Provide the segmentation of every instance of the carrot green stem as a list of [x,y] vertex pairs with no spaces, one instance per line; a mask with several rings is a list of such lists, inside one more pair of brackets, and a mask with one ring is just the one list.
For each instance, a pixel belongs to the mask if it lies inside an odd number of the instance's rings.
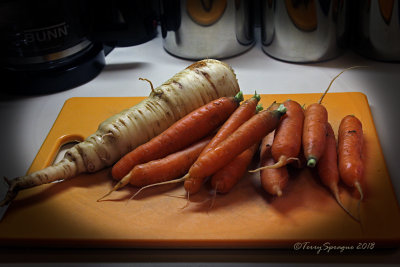
[[276,111],[282,114],[285,114],[287,110],[285,106],[282,104],[280,104],[280,105],[277,109]]
[[258,104],[256,107],[256,113],[257,113],[263,110],[263,108],[261,104]]
[[317,161],[314,157],[310,157],[307,162],[307,166],[312,168],[316,166],[317,162]]
[[240,103],[241,102],[244,100],[243,93],[242,91],[239,91],[235,96],[234,98],[236,102]]
[[257,93],[255,90],[255,95],[254,93],[253,98],[257,99],[259,102],[261,100],[261,96],[258,94]]

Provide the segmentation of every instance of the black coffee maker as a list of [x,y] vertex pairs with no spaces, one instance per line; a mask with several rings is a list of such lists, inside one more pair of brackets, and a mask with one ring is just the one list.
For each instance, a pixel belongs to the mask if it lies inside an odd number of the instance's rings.
[[139,0],[134,1],[122,0],[104,2],[91,0],[20,0],[8,1],[0,0],[0,74],[8,89],[13,93],[39,94],[57,92],[78,86],[89,81],[101,72],[105,64],[105,57],[114,47],[131,46],[147,42],[156,36],[157,30],[157,1]]

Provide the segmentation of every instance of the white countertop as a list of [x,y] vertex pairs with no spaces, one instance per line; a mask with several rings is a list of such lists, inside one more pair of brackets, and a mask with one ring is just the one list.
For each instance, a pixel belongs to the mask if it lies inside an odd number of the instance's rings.
[[[0,145],[2,152],[0,156],[0,174],[7,177],[15,177],[24,174],[28,169],[66,100],[72,97],[94,97],[111,96],[115,97],[134,96],[147,96],[150,90],[148,84],[137,79],[141,77],[150,79],[156,87],[176,73],[189,65],[191,61],[180,59],[169,54],[162,48],[162,38],[159,36],[150,42],[133,47],[115,49],[106,57],[107,65],[101,73],[93,80],[79,87],[62,92],[48,95],[20,97],[0,95],[0,119],[4,125],[1,131]],[[331,87],[330,92],[346,92],[355,91],[364,93],[368,98],[386,162],[398,199],[400,199],[400,171],[397,153],[400,149],[400,139],[396,138],[400,130],[399,122],[400,114],[400,106],[396,104],[400,97],[400,64],[378,62],[364,58],[350,51],[333,60],[321,63],[309,64],[294,64],[278,61],[267,56],[261,49],[260,42],[243,54],[223,61],[231,65],[235,71],[242,91],[247,94],[252,94],[255,90],[262,94],[287,93],[320,93],[325,90],[332,78],[346,67],[357,65],[365,65],[370,67],[351,70],[344,73]]]

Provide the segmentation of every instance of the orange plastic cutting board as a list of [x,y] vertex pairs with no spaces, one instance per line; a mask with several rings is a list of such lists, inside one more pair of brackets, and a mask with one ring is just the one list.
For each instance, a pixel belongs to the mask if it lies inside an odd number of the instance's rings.
[[[357,245],[361,242],[372,242],[374,247],[398,245],[400,238],[400,213],[373,122],[367,99],[362,93],[331,93],[326,96],[324,103],[329,113],[329,120],[336,132],[341,118],[348,114],[353,114],[359,117],[363,124],[365,136],[365,158],[366,172],[364,185],[366,197],[361,206],[362,227],[348,216],[337,204],[327,189],[323,187],[314,173],[308,169],[293,172],[289,185],[281,198],[272,197],[265,193],[260,186],[258,174],[247,174],[229,194],[217,196],[211,209],[210,204],[213,196],[208,185],[199,193],[190,197],[191,203],[186,208],[187,200],[181,197],[185,192],[181,184],[171,185],[148,189],[133,200],[127,201],[137,189],[129,186],[111,195],[108,201],[99,202],[95,201],[116,183],[110,178],[110,168],[97,173],[84,175],[59,183],[48,184],[21,192],[11,205],[0,224],[0,244],[83,246],[126,247],[281,247],[292,248],[296,242],[308,242],[312,245],[328,242],[346,246]],[[95,131],[100,122],[123,109],[138,103],[142,98],[72,98],[66,102],[31,167],[29,172],[43,168],[51,163],[61,145],[72,140],[81,140]],[[288,95],[262,95],[262,103],[265,108],[273,101],[295,100],[305,105],[318,101],[320,94],[292,94]],[[341,184],[341,196],[346,207],[356,213],[357,195],[352,190]]]

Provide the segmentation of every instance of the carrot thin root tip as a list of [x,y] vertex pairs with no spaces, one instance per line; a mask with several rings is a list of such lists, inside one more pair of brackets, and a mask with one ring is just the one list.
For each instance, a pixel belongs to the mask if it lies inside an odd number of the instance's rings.
[[360,223],[360,219],[355,216],[346,208],[344,206],[340,199],[339,193],[338,192],[334,192],[334,195],[337,202],[342,209],[353,219],[357,222]]
[[110,195],[113,191],[110,191],[108,192],[104,195],[98,199],[97,198],[97,202],[100,202],[105,198]]
[[118,182],[110,191],[96,201],[99,202],[108,196],[115,191],[116,191],[121,188],[125,186],[129,181],[129,178],[128,180],[126,175],[125,177]]
[[162,182],[151,184],[142,187],[128,200],[131,200],[135,198],[139,193],[148,188],[154,187],[156,186],[170,184],[182,182],[188,177],[188,174],[186,174],[186,175],[180,178],[174,180],[170,180]]
[[276,196],[281,197],[283,193],[281,189],[278,185],[275,185],[273,188],[275,192]]
[[289,160],[297,160],[297,158],[288,158],[285,156],[281,156],[279,159],[279,161],[272,165],[263,166],[253,170],[249,170],[250,173],[252,173],[260,171],[266,169],[276,169],[280,168],[284,166],[288,163]]
[[355,186],[360,194],[360,200],[359,200],[361,203],[364,197],[363,192],[361,186],[359,182],[357,182],[356,181]]

